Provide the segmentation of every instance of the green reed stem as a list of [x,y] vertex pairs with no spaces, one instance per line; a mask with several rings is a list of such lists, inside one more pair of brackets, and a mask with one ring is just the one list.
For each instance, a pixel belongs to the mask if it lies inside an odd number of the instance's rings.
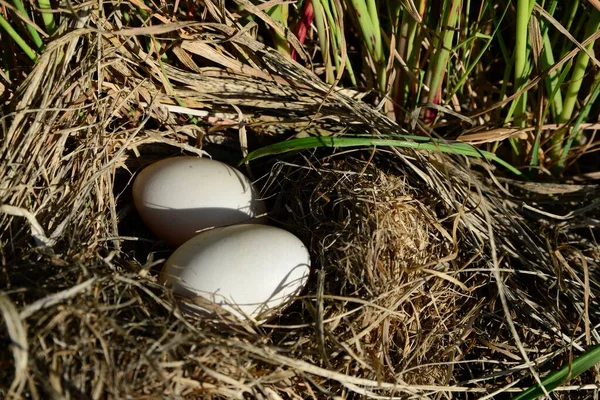
[[8,34],[13,40],[23,51],[33,62],[37,61],[37,54],[14,29],[6,19],[0,14],[0,25]]
[[[43,42],[39,34],[34,27],[27,23],[26,22],[26,27],[32,39],[37,50],[40,51],[43,47]],[[14,4],[19,13],[26,17],[30,17],[29,16],[21,0],[13,0],[13,4]]]
[[[572,119],[574,111],[589,61],[589,57],[586,52],[580,51],[575,62],[569,85],[565,95],[562,111],[557,122],[561,124],[567,123]],[[560,162],[563,158],[563,143],[565,134],[565,130],[559,130],[552,138],[552,145],[550,155],[553,160]],[[600,29],[600,11],[594,9],[586,26],[585,38],[588,38]],[[585,48],[588,52],[592,53],[594,47],[595,41],[591,41]]]

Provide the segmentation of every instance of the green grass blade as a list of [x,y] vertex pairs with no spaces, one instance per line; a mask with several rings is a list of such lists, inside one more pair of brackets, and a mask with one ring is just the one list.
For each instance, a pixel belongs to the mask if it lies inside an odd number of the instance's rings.
[[44,10],[52,10],[52,6],[50,0],[38,0],[39,7],[42,11],[42,18],[47,34],[52,35],[56,30],[56,26],[53,13],[48,12],[44,12]]
[[14,41],[33,62],[37,61],[37,54],[13,28],[7,20],[0,14],[0,27],[2,27]]
[[374,35],[373,36],[375,41],[374,44],[374,59],[379,60],[383,60],[383,51],[381,35],[381,28],[379,20],[379,15],[377,7],[375,0],[367,0],[367,7],[369,14]]
[[[502,34],[502,30],[498,30],[501,26],[502,20],[499,20],[495,9],[493,6],[494,2],[491,7],[487,7],[490,11],[490,16],[492,20],[494,29],[495,31],[499,31],[497,38],[498,38],[498,43],[501,52],[503,56],[504,61],[507,66],[506,70],[513,65],[513,60]],[[508,4],[507,7],[511,7]]]
[[[322,6],[324,11],[329,25],[334,38],[331,42],[334,49],[334,53],[333,57],[336,62],[336,68],[340,68],[342,49],[344,45],[342,38],[343,33],[340,29],[340,24],[337,23],[338,15],[335,4],[330,5],[329,0],[322,0]],[[350,59],[346,57],[344,64],[347,73],[351,81],[352,85],[357,86],[357,80]]]
[[[573,23],[576,19],[577,12],[579,8],[580,4],[580,0],[571,0],[565,4],[566,7],[568,3],[569,9],[567,15],[567,21],[564,25],[566,30],[576,37],[580,29],[572,29]],[[567,45],[572,43],[568,40],[563,40],[563,44],[561,50],[559,54],[561,59],[567,52]],[[553,40],[552,43],[557,43],[557,40]],[[556,35],[559,35],[560,33],[556,31]],[[559,38],[557,36],[552,39]]]
[[[37,50],[40,51],[43,47],[43,41],[34,27],[27,23],[25,23],[28,31],[32,39]],[[13,0],[13,3],[18,11],[20,13],[24,16],[29,18],[28,14],[21,0]]]
[[367,49],[370,54],[375,54],[376,33],[373,31],[373,27],[372,23],[370,19],[370,15],[368,10],[367,5],[364,0],[352,0],[351,2],[354,8],[361,30]]
[[241,161],[239,165],[264,157],[279,154],[295,151],[324,147],[334,148],[335,147],[370,147],[374,146],[391,147],[398,147],[460,155],[476,158],[483,158],[490,161],[495,161],[517,175],[521,175],[521,172],[492,153],[479,150],[468,144],[459,142],[451,143],[433,139],[429,139],[421,137],[418,141],[413,141],[413,136],[396,136],[404,139],[375,138],[366,136],[354,137],[341,137],[322,136],[318,137],[299,138],[273,144],[256,150],[250,153]]
[[[289,8],[289,4],[280,4],[270,8],[267,13],[272,19],[280,23],[287,29],[288,25]],[[275,38],[275,46],[278,52],[287,57],[291,57],[291,49],[289,44],[287,40],[284,36],[277,32],[273,30],[273,34]]]
[[[508,89],[509,79],[512,73],[514,65],[514,54],[510,52],[503,35],[503,29],[499,29],[502,25],[498,19],[494,5],[496,3],[492,2],[492,6],[488,7],[490,16],[493,23],[494,30],[498,31],[497,39],[501,54],[502,54],[505,66],[501,85],[498,97],[503,98],[506,96]],[[495,151],[500,144],[500,142],[495,142],[493,146],[493,151]],[[501,111],[499,108],[495,113],[498,118]],[[508,119],[505,119],[505,125],[506,123]]]
[[[549,97],[548,98],[551,110],[554,120],[561,114],[563,105],[562,96],[558,86],[558,77],[560,70],[556,70],[551,72],[545,80],[546,88]],[[553,66],[555,63],[552,47],[548,33],[547,32],[543,34],[543,50],[541,58],[542,69],[546,70]]]
[[[560,116],[559,123],[566,123],[571,119],[578,96],[589,61],[589,55],[582,51],[578,55],[574,67],[571,79],[571,82],[566,93],[562,112]],[[600,29],[600,11],[594,9],[586,27],[585,38],[589,37]],[[589,53],[593,53],[595,41],[593,41],[585,47]]]
[[[494,29],[491,35],[481,35],[486,39],[488,39],[482,47],[481,50],[477,55],[474,60],[470,63],[462,77],[459,80],[455,86],[448,94],[446,97],[448,102],[452,96],[460,90],[467,80],[471,77],[471,73],[477,66],[480,60],[485,53],[488,49],[493,40],[496,36],[500,26],[506,14],[510,7],[510,5],[507,5],[499,20],[498,24],[495,24]],[[472,37],[475,38],[476,36]]]
[[[594,347],[575,359],[571,365],[566,365],[559,370],[550,374],[541,381],[547,391],[552,391],[560,385],[568,380],[576,377],[591,368],[596,364],[600,362],[600,345]],[[537,383],[515,397],[512,400],[534,400],[545,394],[542,389]]]
[[387,91],[387,81],[385,59],[382,42],[381,29],[379,18],[379,14],[376,2],[375,0],[367,0],[367,8],[369,12],[375,41],[374,46],[374,52],[372,56],[375,62],[379,88],[381,92],[385,94]]
[[[545,80],[546,89],[550,106],[550,110],[555,122],[562,111],[562,95],[558,87],[558,77],[561,69],[551,72]],[[553,48],[549,33],[549,22],[544,19],[540,19],[540,28],[542,34],[543,48],[541,56],[541,64],[543,70],[547,70],[555,64],[555,60]],[[548,7],[548,14],[552,17],[558,5],[558,0],[552,0]]]
[[436,41],[436,52],[429,71],[430,77],[429,82],[430,94],[429,92],[428,100],[437,104],[436,99],[437,94],[441,91],[442,82],[447,69],[450,56],[450,52],[452,48],[452,42],[454,37],[455,27],[459,18],[461,9],[461,0],[452,0],[446,8],[444,15],[444,19],[442,35],[440,39]]
[[[563,124],[569,122],[572,118],[574,109],[577,102],[578,98],[589,61],[589,57],[587,53],[580,51],[574,65],[570,83],[564,98],[562,111],[557,122]],[[552,137],[552,145],[550,154],[552,159],[557,162],[562,158],[565,131],[561,130]],[[585,37],[588,38],[600,29],[600,11],[594,9],[587,23]],[[595,41],[591,41],[585,48],[589,53],[593,53]]]
[[331,58],[333,58],[336,70],[339,72],[341,67],[340,58],[340,54],[339,47],[340,49],[339,35],[340,33],[338,27],[335,22],[332,15],[328,0],[321,0],[321,4],[322,10],[327,21],[329,29],[329,43],[331,51]]
[[592,107],[594,105],[600,94],[600,72],[596,74],[595,80],[592,86],[591,92],[589,97],[580,111],[572,129],[572,131],[567,140],[564,147],[557,167],[560,169],[564,168],[571,147],[574,140],[579,137],[580,132],[579,129],[580,124],[587,118]]
[[314,15],[314,23],[316,27],[324,65],[325,65],[326,76],[325,81],[330,84],[334,83],[335,79],[332,63],[330,55],[329,36],[327,31],[325,22],[326,20],[326,16],[321,2],[327,0],[311,0],[313,5]]
[[576,15],[579,5],[580,1],[578,0],[572,0],[570,3],[571,7],[568,19],[565,28],[570,31],[573,23],[575,19]]
[[[515,90],[518,91],[524,86],[527,80],[527,73],[529,60],[528,53],[529,36],[528,35],[528,26],[535,2],[535,0],[517,0],[517,7],[516,37],[515,52]],[[524,127],[526,123],[527,92],[523,92],[516,100],[515,119],[515,126]]]
[[454,52],[459,50],[460,49],[465,47],[470,44],[477,39],[484,39],[488,40],[488,41],[492,39],[492,36],[480,33],[481,32],[475,32],[473,36],[472,36],[460,43],[455,46],[452,50]]
[[[419,25],[409,11],[404,7],[398,5],[400,16],[400,25],[398,35],[397,53],[405,60],[408,71],[414,75],[419,68],[416,61],[419,48],[416,44],[418,43],[417,36]],[[415,81],[410,79],[409,73],[405,72],[403,68],[399,68],[396,79],[394,91],[392,97],[397,104],[405,105],[407,109],[416,106],[415,97],[420,97],[420,93],[415,90]],[[404,112],[401,107],[397,112],[397,118],[401,121],[404,117]],[[416,96],[411,95],[416,94]]]
[[[360,28],[365,46],[375,65],[379,88],[384,94],[386,90],[386,83],[385,66],[379,21],[375,0],[351,0]],[[374,14],[375,20],[372,19]]]
[[[532,154],[530,165],[535,166],[539,165],[539,151],[541,144],[541,132],[539,129],[536,133]],[[571,67],[571,63],[567,63],[562,67],[562,71],[560,75],[557,79],[556,85],[554,88],[554,92],[550,94],[549,99],[555,98],[556,93],[554,93],[559,91],[562,84],[566,78],[569,72]],[[543,114],[543,121],[548,112],[548,108],[551,107],[551,100],[545,107]]]

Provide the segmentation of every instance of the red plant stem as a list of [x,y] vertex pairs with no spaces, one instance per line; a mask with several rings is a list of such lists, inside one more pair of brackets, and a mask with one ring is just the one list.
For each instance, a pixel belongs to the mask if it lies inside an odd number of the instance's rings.
[[[312,1],[320,1],[318,0],[305,0],[304,6],[302,12],[301,19],[297,27],[296,35],[300,43],[304,44],[309,30],[314,18],[314,11]],[[293,48],[292,50],[291,56],[293,60],[297,60],[297,53]]]
[[[438,113],[436,109],[428,108],[425,111],[424,116],[425,120],[431,125],[433,122]],[[442,95],[442,90],[441,85],[432,100],[433,105],[434,104],[440,104]]]

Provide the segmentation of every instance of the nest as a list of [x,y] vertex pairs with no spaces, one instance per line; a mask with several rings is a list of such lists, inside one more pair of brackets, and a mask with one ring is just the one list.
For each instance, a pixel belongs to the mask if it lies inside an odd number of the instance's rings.
[[[309,246],[316,269],[302,296],[271,323],[259,326],[220,318],[190,319],[183,315],[174,296],[157,282],[158,271],[170,250],[146,235],[133,210],[128,187],[135,172],[152,160],[183,153],[238,161],[247,150],[288,136],[369,132],[374,135],[405,133],[401,128],[347,90],[332,90],[307,71],[230,26],[216,24],[203,26],[166,25],[161,34],[186,30],[175,52],[187,70],[160,63],[136,44],[136,32],[120,31],[90,14],[90,22],[103,30],[77,29],[51,42],[31,74],[10,100],[3,123],[0,165],[2,262],[0,308],[3,317],[0,392],[5,398],[240,398],[409,397],[517,391],[534,382],[529,373],[544,375],[598,336],[598,249],[584,229],[595,223],[595,207],[587,205],[598,189],[586,186],[568,193],[574,212],[562,220],[554,217],[556,203],[543,185],[536,192],[508,179],[498,182],[490,165],[435,154],[393,149],[302,152],[249,165],[272,208],[271,219],[297,235]],[[192,61],[198,56],[210,59],[217,67],[201,68]],[[180,117],[195,111],[198,125]],[[593,379],[591,372],[579,379],[584,383]]]

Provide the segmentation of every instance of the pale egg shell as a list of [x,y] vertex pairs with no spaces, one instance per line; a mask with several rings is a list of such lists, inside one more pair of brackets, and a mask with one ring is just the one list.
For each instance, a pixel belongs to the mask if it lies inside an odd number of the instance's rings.
[[298,238],[289,232],[273,226],[253,224],[243,224],[203,232],[185,243],[174,252],[164,265],[159,281],[172,286],[174,293],[184,297],[193,297],[200,296],[218,305],[242,319],[250,318],[258,322],[263,322],[273,316],[275,312],[285,304],[289,304],[305,285],[310,271],[310,256],[308,250]]
[[259,199],[249,180],[238,170],[226,164],[211,159],[184,156],[165,159],[152,164],[143,170],[136,178],[133,187],[133,197],[135,206],[144,223],[159,237],[174,246],[178,246],[195,236],[201,230],[213,227],[219,227],[241,223],[265,223],[265,219],[253,219],[258,215],[264,214],[266,210],[264,202]]

